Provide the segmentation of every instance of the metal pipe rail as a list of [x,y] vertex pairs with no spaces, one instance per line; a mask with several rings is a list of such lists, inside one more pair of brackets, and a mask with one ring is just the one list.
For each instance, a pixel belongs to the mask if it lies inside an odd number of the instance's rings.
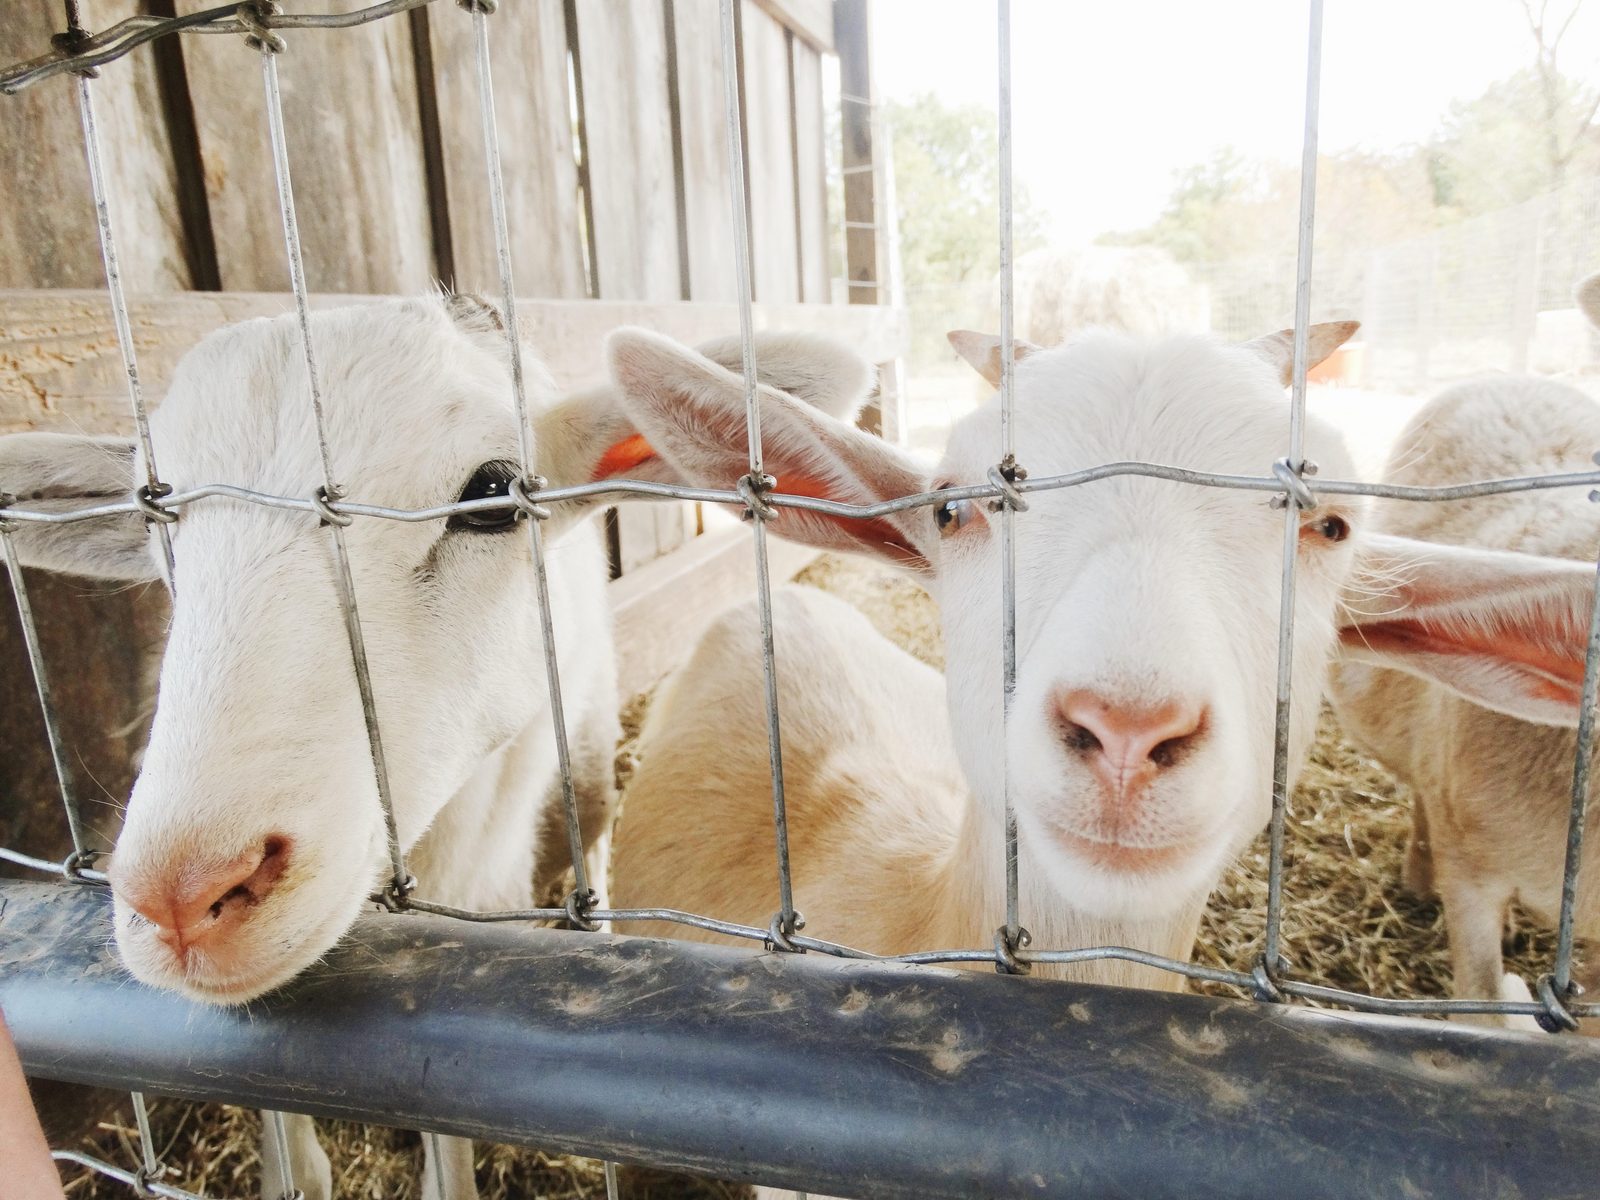
[[288,988],[244,1009],[216,1009],[129,982],[109,945],[109,900],[101,889],[0,882],[0,996],[28,1071],[44,1077],[437,1131],[847,1196],[902,1197],[1286,1197],[1590,1195],[1600,1160],[1600,1123],[1593,1120],[1600,1049],[1586,1039],[1507,1035],[1433,1022],[1368,1018],[1178,994],[550,930],[509,931],[416,914],[364,916],[342,947]]

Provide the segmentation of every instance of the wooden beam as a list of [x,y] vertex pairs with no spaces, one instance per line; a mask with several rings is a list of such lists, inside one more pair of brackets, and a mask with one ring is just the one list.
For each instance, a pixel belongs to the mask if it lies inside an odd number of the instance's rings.
[[818,51],[828,53],[834,52],[834,20],[830,0],[754,0],[759,7]]
[[[123,372],[105,294],[98,290],[0,290],[0,433],[38,428],[109,432],[126,429],[129,420]],[[601,350],[605,334],[622,325],[642,325],[690,344],[738,330],[738,306],[727,302],[543,300],[519,300],[519,311],[527,340],[563,388],[591,381],[602,375]],[[251,318],[291,313],[294,301],[288,293],[181,293],[132,297],[131,318],[145,388],[153,399],[162,395],[180,358],[203,336],[225,325]],[[903,354],[909,335],[907,314],[901,309],[805,304],[756,305],[754,327],[833,334],[872,362],[886,362]],[[313,307],[322,308],[373,300],[369,297],[313,296]]]
[[877,304],[887,299],[887,281],[881,268],[878,238],[876,189],[879,166],[874,155],[874,98],[870,44],[870,15],[867,0],[837,0],[834,13],[841,82],[842,154],[845,232],[849,303],[859,305]]

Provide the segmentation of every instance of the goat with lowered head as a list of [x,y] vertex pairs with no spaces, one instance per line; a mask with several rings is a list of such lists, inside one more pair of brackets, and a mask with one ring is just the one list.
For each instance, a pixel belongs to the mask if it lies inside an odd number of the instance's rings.
[[[1582,655],[1569,652],[1586,635],[1587,615],[1554,606],[1548,592],[1532,587],[1520,598],[1525,620],[1544,618],[1547,635],[1509,664],[1488,672],[1449,646],[1429,645],[1426,635],[1400,619],[1367,629],[1365,637],[1409,638],[1419,654],[1435,654],[1440,672],[1420,676],[1366,664],[1341,665],[1333,677],[1332,698],[1344,729],[1405,780],[1417,793],[1404,882],[1416,894],[1438,893],[1446,912],[1456,997],[1529,1000],[1527,982],[1503,971],[1502,936],[1511,900],[1552,925],[1559,913],[1579,710],[1570,700],[1583,675]],[[1384,481],[1404,485],[1437,486],[1497,478],[1591,470],[1600,442],[1600,403],[1575,387],[1551,380],[1506,375],[1469,381],[1443,391],[1419,410],[1396,442]],[[1549,556],[1547,570],[1592,582],[1600,539],[1600,511],[1582,489],[1563,488],[1436,503],[1378,502],[1373,526],[1395,534],[1478,550],[1484,562],[1507,558],[1506,552]],[[1575,912],[1579,937],[1600,938],[1600,839],[1591,807]],[[1579,287],[1579,307],[1600,328],[1599,274]],[[1478,634],[1484,649],[1493,651],[1504,636],[1497,623],[1485,623]],[[1600,984],[1600,963],[1590,962],[1578,978],[1588,989]],[[1482,1022],[1530,1028],[1533,1017],[1483,1017]],[[1471,620],[1473,597],[1465,598],[1458,620]],[[1421,562],[1400,568],[1400,577],[1431,567]],[[1388,602],[1379,589],[1369,606],[1380,612]]]
[[[388,874],[385,831],[326,535],[313,514],[216,497],[189,503],[173,526],[175,600],[150,738],[110,865],[119,956],[137,979],[212,1004],[241,1004],[284,984],[332,948]],[[524,908],[557,881],[568,856],[529,538],[516,509],[506,506],[420,522],[359,518],[346,533],[401,845],[427,899],[468,908]],[[520,471],[507,343],[497,312],[471,297],[427,297],[321,311],[312,315],[334,470],[353,498],[409,510],[504,494]],[[162,475],[179,492],[221,481],[284,497],[310,498],[323,479],[297,325],[289,317],[247,322],[212,334],[185,356],[151,422]],[[545,528],[551,607],[591,878],[601,880],[612,812],[617,711],[604,556],[590,506],[555,504]],[[670,480],[660,462],[633,469],[635,434],[607,386],[561,398],[529,347],[525,354],[537,468],[557,486],[619,474]],[[23,433],[0,439],[0,488],[18,496],[17,509],[61,511],[128,495],[145,472],[130,440]],[[155,580],[161,556],[141,519],[124,516],[57,525],[18,521],[15,539],[24,564],[106,579]],[[766,376],[798,395],[854,400],[867,385],[864,367],[816,338],[761,338]],[[330,1192],[329,1167],[307,1119],[289,1121],[295,1178],[313,1200]],[[451,1199],[474,1194],[469,1143],[444,1138],[445,1161],[425,1175],[429,1194],[440,1176]],[[737,362],[736,342],[704,347],[714,358]]]
[[[1003,909],[1002,783],[1009,773],[1021,832],[1022,915],[1036,946],[1124,945],[1186,959],[1206,897],[1225,865],[1269,818],[1283,516],[1260,491],[1206,488],[1128,474],[1072,487],[1028,492],[1029,511],[1016,517],[1018,679],[1009,731],[1002,731],[1000,554],[994,520],[982,500],[958,500],[857,520],[787,507],[771,527],[775,535],[872,556],[913,573],[938,601],[949,663],[945,680],[891,646],[841,604],[802,588],[775,597],[776,651],[796,900],[812,934],[881,953],[990,944]],[[670,906],[763,926],[776,907],[759,636],[749,604],[721,617],[664,689],[649,719],[613,856],[617,903]],[[1124,460],[1145,460],[1234,475],[1263,475],[1287,441],[1287,333],[1232,347],[1193,337],[1146,340],[1091,333],[1052,350],[1018,346],[1014,441],[1033,480]],[[1549,614],[1584,612],[1590,588],[1564,565],[1368,535],[1359,498],[1327,496],[1300,517],[1289,755],[1297,766],[1308,748],[1329,666],[1348,624],[1342,602],[1405,562],[1418,567],[1390,597],[1391,612],[1487,672],[1550,636]],[[953,428],[942,464],[930,471],[908,454],[766,388],[760,395],[766,464],[781,490],[862,504],[981,479],[998,457],[998,403],[991,402]],[[610,365],[623,407],[658,455],[695,484],[726,486],[746,470],[740,380],[703,356],[642,331],[619,331],[610,341]],[[1182,986],[1174,975],[1125,961],[1039,971],[1157,988]],[[1350,477],[1349,455],[1332,429],[1310,419],[1307,447],[1326,477]],[[1429,672],[1437,659],[1396,638],[1352,650]],[[998,340],[963,333],[952,340],[992,383],[998,378]],[[1311,328],[1311,362],[1320,361],[1354,330],[1349,322]],[[1477,606],[1463,618],[1448,602],[1469,593]],[[1550,601],[1536,610],[1523,603],[1531,586]],[[1487,621],[1502,633],[1492,645],[1477,635]],[[1559,647],[1581,659],[1581,639]]]

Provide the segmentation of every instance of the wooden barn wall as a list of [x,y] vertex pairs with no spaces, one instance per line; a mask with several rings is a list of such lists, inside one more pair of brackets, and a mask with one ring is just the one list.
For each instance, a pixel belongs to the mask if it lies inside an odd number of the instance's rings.
[[[491,49],[514,269],[520,295],[540,299],[727,303],[735,298],[718,0],[513,0],[491,19]],[[320,296],[417,292],[440,280],[495,296],[499,289],[484,163],[471,18],[446,2],[347,31],[290,30],[278,65],[308,286]],[[262,297],[206,299],[205,292],[285,294],[289,285],[266,123],[260,56],[237,37],[187,35],[160,39],[103,68],[93,84],[125,288],[135,297],[186,292],[171,305],[135,305],[136,337],[156,355],[146,374],[158,403],[165,349],[177,350],[201,313],[259,310]],[[741,0],[738,39],[756,300],[778,306],[829,299],[822,69],[833,40],[832,0]],[[167,608],[159,588],[123,589],[28,573],[86,816],[109,840],[116,811],[110,800],[127,796]],[[74,80],[63,75],[0,101],[0,289],[101,289],[105,281],[83,154]],[[110,309],[81,294],[66,304],[72,319],[11,311],[0,341],[43,349],[0,361],[0,433],[36,428],[125,433],[132,426],[117,379]],[[54,810],[7,804],[7,798],[50,796],[54,782],[15,611],[0,605],[0,708],[14,715],[0,760],[0,843],[64,855],[65,829]],[[699,527],[693,505],[624,505],[614,524],[614,566],[627,572],[683,544]],[[41,54],[61,27],[61,0],[4,0],[0,60],[10,63]],[[215,0],[82,0],[84,25],[99,30],[133,14],[184,15]],[[534,308],[552,340],[561,338],[561,310]],[[318,0],[318,8],[356,9],[369,0]]]

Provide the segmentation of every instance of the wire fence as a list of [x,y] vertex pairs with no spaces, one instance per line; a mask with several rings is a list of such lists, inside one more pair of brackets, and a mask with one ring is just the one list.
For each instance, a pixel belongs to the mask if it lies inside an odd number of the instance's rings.
[[[1362,361],[1355,383],[1390,390],[1418,393],[1481,371],[1502,370],[1565,374],[1592,371],[1600,361],[1600,342],[1571,300],[1577,283],[1600,268],[1600,177],[1579,179],[1515,206],[1467,219],[1426,235],[1369,249],[1325,254],[1318,261],[1318,303],[1322,309],[1361,317]],[[1265,256],[1196,265],[1189,270],[1209,294],[1212,329],[1230,338],[1245,337],[1278,321],[1289,308],[1287,259]]]
[[[231,5],[176,19],[134,17],[100,34],[86,33],[69,3],[69,31],[47,55],[0,72],[0,91],[14,92],[59,73],[73,74],[98,220],[110,305],[127,373],[129,398],[148,475],[128,499],[67,512],[44,512],[8,497],[0,499],[0,536],[49,735],[74,848],[65,862],[51,863],[13,849],[0,849],[0,859],[87,885],[103,885],[72,783],[14,536],[25,524],[70,524],[112,515],[141,515],[161,540],[169,588],[183,583],[173,563],[171,528],[191,506],[227,499],[316,516],[326,531],[387,834],[390,879],[371,899],[398,915],[418,911],[475,922],[566,921],[593,932],[603,923],[670,922],[778,949],[913,964],[990,964],[1005,973],[1025,973],[1033,964],[1070,964],[1115,959],[1148,965],[1192,980],[1237,985],[1263,1001],[1312,1000],[1377,1014],[1514,1014],[1534,1017],[1551,1030],[1576,1028],[1578,1018],[1600,1016],[1600,1003],[1579,1001],[1572,977],[1574,906],[1584,826],[1600,644],[1600,597],[1592,614],[1584,673],[1557,953],[1532,1002],[1468,999],[1413,999],[1359,994],[1295,976],[1280,954],[1297,539],[1300,516],[1323,496],[1370,496],[1432,503],[1550,488],[1600,487],[1600,470],[1486,480],[1445,487],[1413,487],[1316,478],[1302,451],[1311,294],[1322,2],[1311,0],[1299,239],[1295,270],[1292,398],[1283,456],[1256,475],[1224,475],[1151,462],[1113,462],[1066,474],[1029,476],[1026,446],[1013,446],[1010,3],[998,0],[1002,457],[981,480],[862,505],[787,493],[765,472],[751,315],[750,246],[735,51],[734,0],[721,0],[730,209],[738,274],[749,470],[729,488],[704,488],[622,480],[551,488],[537,475],[526,401],[489,57],[496,0],[459,0],[474,26],[481,112],[486,149],[484,187],[492,207],[522,471],[507,494],[413,510],[366,503],[341,489],[330,451],[295,213],[290,140],[283,121],[278,72],[287,29],[354,25],[385,18],[431,0],[394,0],[346,14],[290,15],[263,4]],[[1005,903],[991,947],[935,947],[886,957],[807,935],[794,900],[787,828],[767,540],[771,521],[790,508],[860,521],[963,499],[990,499],[1001,513],[1003,712],[1009,717],[1016,678],[1016,522],[1025,521],[1029,495],[1120,476],[1270,494],[1284,510],[1267,927],[1260,956],[1252,971],[1215,969],[1126,946],[1032,946],[1019,898],[1017,828],[1006,778]],[[773,807],[775,909],[765,928],[669,909],[599,907],[586,873],[555,648],[542,529],[553,508],[597,496],[682,499],[733,506],[749,517],[756,556]],[[95,69],[158,37],[180,32],[238,35],[259,55],[265,119],[270,133],[288,269],[323,468],[323,483],[312,496],[278,495],[221,482],[177,492],[161,480],[117,260],[114,196],[106,194],[94,100]],[[518,513],[527,519],[575,885],[563,906],[476,912],[428,900],[427,881],[411,877],[397,832],[345,532],[356,520],[436,521],[459,513]],[[187,1198],[192,1194],[161,1182],[140,1096],[134,1097],[145,1161],[133,1172],[66,1150],[55,1156],[124,1182],[141,1194]],[[1542,275],[1534,294],[1554,297],[1566,285]],[[1405,304],[1382,309],[1396,323]],[[616,1195],[615,1172],[607,1171],[608,1195]],[[1455,269],[1441,254],[1436,270]]]

